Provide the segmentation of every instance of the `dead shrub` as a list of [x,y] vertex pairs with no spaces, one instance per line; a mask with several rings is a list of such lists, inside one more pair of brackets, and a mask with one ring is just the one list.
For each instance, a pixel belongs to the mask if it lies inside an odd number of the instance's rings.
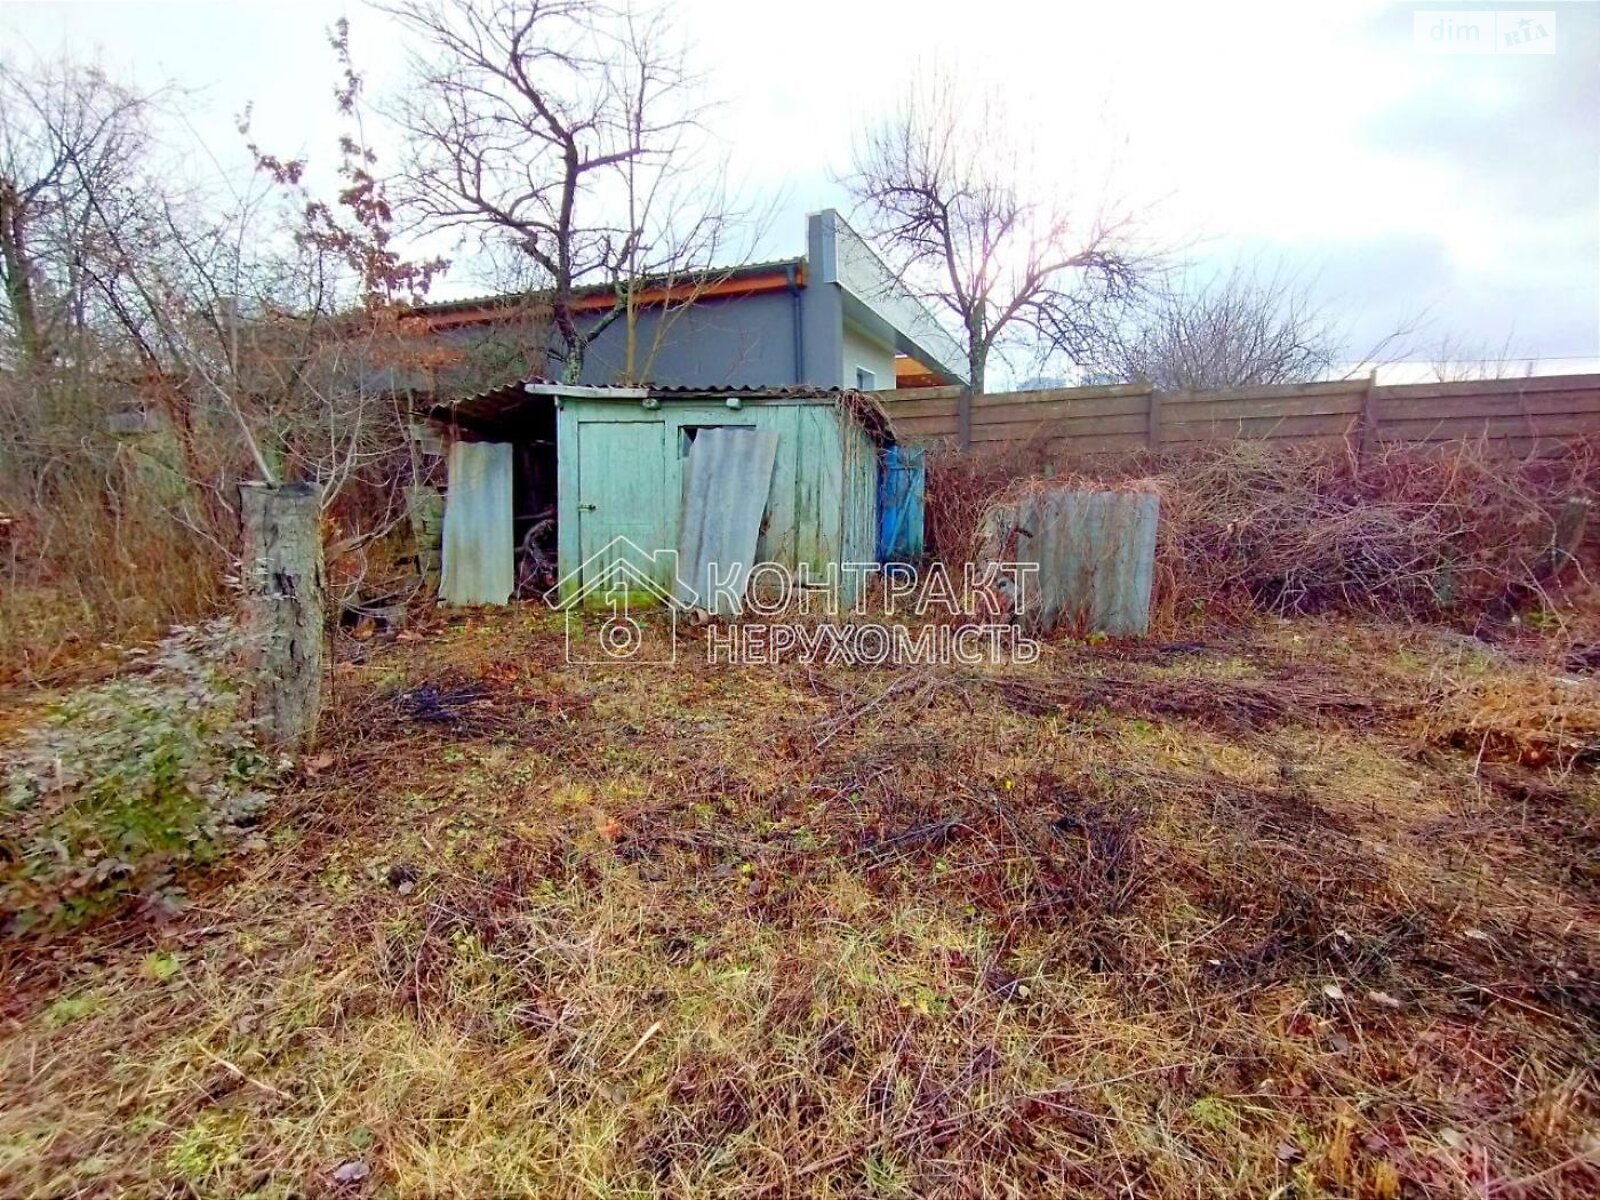
[[[95,656],[104,644],[146,641],[218,611],[229,600],[228,575],[236,568],[239,540],[238,483],[256,475],[233,418],[219,407],[197,401],[175,386],[99,372],[0,374],[0,681],[54,682]],[[345,537],[346,530],[375,531],[394,526],[404,511],[402,489],[413,474],[397,424],[373,435],[374,445],[342,480],[325,518],[330,588],[336,597],[371,585],[385,548]]]
[[1513,763],[1535,768],[1553,767],[1563,771],[1600,762],[1600,689],[1592,680],[1557,677],[1527,669],[1489,681],[1469,679],[1441,686],[1423,710],[1422,733],[1432,744],[1466,749],[1480,761]]
[[1045,443],[1026,443],[965,455],[947,451],[930,457],[926,516],[931,547],[948,563],[971,557],[980,520],[988,507],[1025,479],[1053,478],[1093,488],[1145,476],[1162,498],[1155,609],[1159,622],[1195,615],[1250,611],[1284,614],[1347,611],[1427,618],[1481,606],[1533,580],[1535,564],[1550,548],[1556,513],[1566,498],[1588,492],[1596,474],[1596,454],[1587,440],[1567,443],[1557,457],[1502,458],[1485,442],[1463,442],[1444,447],[1386,446],[1359,464],[1346,450],[1284,446],[1264,441],[1239,440],[1178,453],[1071,460],[1050,456]]

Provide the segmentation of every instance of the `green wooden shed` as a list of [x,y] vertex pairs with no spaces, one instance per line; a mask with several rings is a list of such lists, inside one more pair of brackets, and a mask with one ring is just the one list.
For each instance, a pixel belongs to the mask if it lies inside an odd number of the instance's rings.
[[552,588],[569,601],[613,571],[619,554],[629,554],[643,593],[670,596],[696,574],[695,558],[728,554],[741,535],[754,538],[753,561],[821,574],[875,561],[879,463],[892,437],[881,405],[867,393],[836,389],[591,387],[532,380],[432,407],[427,415],[450,442],[441,599],[458,604],[504,604],[514,595],[533,596]]

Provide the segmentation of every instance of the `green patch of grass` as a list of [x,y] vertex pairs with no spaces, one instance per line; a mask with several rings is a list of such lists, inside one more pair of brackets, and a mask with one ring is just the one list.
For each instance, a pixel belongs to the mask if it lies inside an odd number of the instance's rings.
[[60,998],[51,1003],[45,1011],[44,1018],[47,1025],[53,1028],[57,1028],[87,1019],[105,1007],[106,1001],[102,995],[78,995]]
[[244,1134],[246,1119],[243,1114],[217,1113],[204,1113],[176,1136],[166,1156],[166,1164],[179,1179],[195,1187],[217,1184],[242,1165],[245,1150]]
[[142,964],[143,973],[158,982],[166,981],[179,973],[182,968],[180,957],[172,952],[158,951],[147,955]]
[[1227,1132],[1236,1128],[1241,1120],[1235,1108],[1226,1101],[1216,1097],[1202,1097],[1189,1106],[1189,1114],[1201,1124],[1214,1131]]

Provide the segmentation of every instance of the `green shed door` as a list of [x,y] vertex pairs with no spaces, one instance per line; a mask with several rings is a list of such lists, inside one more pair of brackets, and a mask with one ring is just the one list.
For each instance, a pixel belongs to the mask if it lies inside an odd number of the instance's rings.
[[580,554],[585,567],[585,584],[602,575],[618,554],[616,548],[606,551],[618,537],[628,539],[645,557],[623,554],[634,565],[646,570],[668,595],[673,585],[670,556],[658,555],[654,571],[647,558],[660,549],[671,549],[666,526],[668,508],[665,475],[665,427],[663,421],[626,421],[581,421],[578,433],[578,511]]

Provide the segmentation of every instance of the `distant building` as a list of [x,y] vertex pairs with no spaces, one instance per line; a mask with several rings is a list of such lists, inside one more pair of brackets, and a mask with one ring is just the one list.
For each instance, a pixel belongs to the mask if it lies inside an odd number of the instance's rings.
[[[660,387],[840,387],[867,391],[910,386],[943,386],[966,382],[961,348],[834,209],[808,216],[805,256],[707,271],[693,279],[645,281],[636,303],[634,373]],[[528,320],[530,298],[518,295],[429,303],[415,311],[428,325],[462,347],[503,337],[507,325]],[[627,321],[618,319],[603,330],[589,347],[580,384],[605,385],[619,381],[627,363]],[[581,289],[575,303],[581,317],[597,324],[617,303],[613,288]],[[523,377],[548,371],[544,363],[526,360],[514,374]]]

